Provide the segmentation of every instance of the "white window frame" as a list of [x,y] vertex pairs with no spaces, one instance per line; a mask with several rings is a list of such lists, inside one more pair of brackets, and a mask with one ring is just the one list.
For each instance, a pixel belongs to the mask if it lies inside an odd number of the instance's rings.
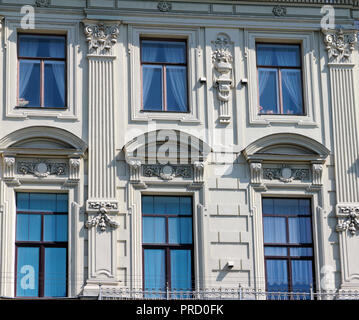
[[[199,29],[173,29],[153,28],[136,27],[128,26],[129,38],[130,66],[130,72],[131,78],[130,82],[131,110],[131,121],[142,121],[163,120],[167,121],[169,120],[193,123],[200,123],[200,115],[199,90],[195,89],[199,78],[198,71],[200,63],[198,51],[199,41]],[[168,39],[174,38],[179,39],[183,39],[187,41],[187,72],[188,108],[188,112],[169,112],[163,111],[159,112],[142,110],[142,88],[140,51],[141,39],[146,37]],[[140,89],[138,84],[141,84]]]
[[[291,32],[263,31],[245,31],[245,38],[247,51],[246,55],[247,59],[248,81],[249,120],[250,125],[269,126],[273,124],[284,124],[308,127],[319,127],[319,96],[313,93],[320,92],[318,86],[319,81],[318,74],[320,74],[314,47],[314,32],[309,32],[297,33]],[[270,43],[297,44],[301,45],[302,62],[303,94],[304,115],[290,115],[282,114],[278,115],[272,114],[259,114],[258,109],[258,88],[257,73],[256,42]]]
[[[77,23],[67,21],[61,22],[42,20],[36,16],[36,29],[29,29],[25,30],[21,28],[21,23],[19,19],[5,19],[5,29],[6,63],[5,67],[6,79],[5,102],[6,118],[19,118],[23,119],[36,118],[54,118],[67,120],[79,120],[81,116],[81,102],[78,88],[77,73],[78,57],[77,50],[79,42],[79,28]],[[66,63],[67,67],[66,72],[67,82],[66,95],[67,99],[66,104],[66,109],[62,109],[58,110],[54,109],[38,108],[19,108],[17,99],[18,85],[18,60],[17,53],[18,33],[26,34],[26,33],[54,35],[66,35]]]

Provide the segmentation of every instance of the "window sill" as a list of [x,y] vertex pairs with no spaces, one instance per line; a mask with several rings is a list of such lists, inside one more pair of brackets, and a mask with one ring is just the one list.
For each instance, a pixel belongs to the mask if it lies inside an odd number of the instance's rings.
[[25,110],[23,109],[30,110],[68,110],[68,107],[33,107],[19,106],[15,106],[15,109],[21,109]]

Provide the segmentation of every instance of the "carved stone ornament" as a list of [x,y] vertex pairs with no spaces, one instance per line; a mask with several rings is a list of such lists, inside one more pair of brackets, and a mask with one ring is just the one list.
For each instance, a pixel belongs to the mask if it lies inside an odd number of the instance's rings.
[[67,168],[67,164],[63,163],[51,162],[43,160],[39,160],[35,161],[22,161],[17,163],[17,173],[25,175],[30,174],[34,175],[40,178],[46,177],[50,175],[62,176],[67,174],[68,169]]
[[88,45],[89,54],[94,55],[112,55],[112,48],[117,42],[117,40],[120,30],[118,25],[106,25],[103,23],[96,25],[85,25],[84,31]]
[[353,235],[355,234],[358,229],[359,231],[359,219],[358,221],[359,213],[359,206],[338,206],[338,212],[340,216],[344,215],[346,216],[346,220],[337,224],[336,229],[337,232],[342,232],[347,230]]
[[250,163],[251,181],[251,183],[260,184],[261,182],[262,164],[257,162],[258,163]]
[[189,165],[171,165],[167,164],[169,165],[143,165],[143,175],[146,177],[151,177],[155,176],[160,178],[163,180],[167,181],[171,180],[176,177],[191,178],[193,174],[192,171],[192,167]]
[[278,17],[282,17],[286,15],[287,14],[287,10],[286,7],[278,5],[276,6],[274,6],[272,11],[274,15]]
[[103,201],[89,201],[88,204],[88,209],[97,210],[99,210],[103,208],[107,210],[116,210],[118,209],[118,205],[117,202]]
[[229,106],[229,102],[231,97],[231,92],[234,86],[233,81],[233,61],[232,48],[233,44],[229,38],[226,34],[219,34],[216,39],[213,43],[213,47],[212,58],[214,70],[213,80],[214,86],[217,90],[217,97],[220,103],[220,107],[219,122],[225,124],[230,122]]
[[119,223],[110,218],[107,214],[107,209],[104,207],[100,207],[98,212],[96,216],[89,220],[85,224],[87,228],[98,226],[103,233],[106,229],[106,226],[109,225],[110,227],[117,228],[119,225]]
[[49,7],[50,4],[50,0],[36,0],[36,2],[35,3],[37,7]]
[[167,12],[171,10],[172,8],[172,4],[170,2],[164,1],[160,1],[157,6],[158,10],[162,12]]
[[280,168],[264,168],[263,171],[263,175],[264,179],[273,180],[279,180],[285,183],[288,183],[293,181],[294,180],[300,180],[300,181],[309,179],[310,173],[309,169],[294,169],[287,167],[284,167]]
[[326,50],[327,50],[330,63],[351,63],[351,56],[356,46],[357,40],[357,30],[344,30],[340,29],[338,30],[323,30],[324,35],[324,42],[326,46]]

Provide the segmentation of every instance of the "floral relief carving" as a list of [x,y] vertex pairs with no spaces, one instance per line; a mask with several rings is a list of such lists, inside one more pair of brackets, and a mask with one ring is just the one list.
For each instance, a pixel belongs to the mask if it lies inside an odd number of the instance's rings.
[[220,106],[219,121],[224,124],[229,123],[231,117],[229,113],[229,103],[231,96],[231,92],[234,86],[233,79],[233,61],[232,48],[233,44],[230,39],[226,34],[219,34],[213,43],[212,62],[213,60],[214,73],[213,80],[214,86],[217,90],[217,97],[219,101]]
[[160,1],[157,6],[158,10],[162,12],[167,12],[171,10],[172,8],[172,4],[170,2],[164,1]]
[[330,63],[351,63],[351,56],[356,46],[357,40],[357,31],[351,30],[344,31],[341,29],[337,30],[323,30],[324,35],[324,42],[326,46],[326,50],[327,50]]
[[119,223],[109,217],[107,213],[108,212],[106,206],[108,204],[105,204],[99,203],[99,210],[96,216],[95,216],[91,219],[88,220],[85,224],[87,228],[98,226],[101,232],[105,231],[107,225],[111,227],[116,228],[119,226]]
[[272,11],[275,16],[282,17],[286,15],[287,13],[287,11],[286,7],[278,5],[278,6],[273,7],[273,10]]
[[36,0],[36,2],[35,3],[37,7],[49,7],[50,4],[50,0]]
[[288,167],[285,167],[281,168],[264,168],[263,173],[263,175],[264,179],[273,180],[280,180],[281,182],[288,183],[293,181],[294,180],[309,180],[310,173],[309,169],[293,169]]
[[171,180],[176,177],[191,178],[192,176],[192,170],[190,165],[144,165],[143,168],[143,175],[146,177],[151,177],[156,176],[162,179],[163,180],[167,181]]
[[337,232],[343,232],[347,230],[352,234],[350,235],[354,235],[359,228],[359,206],[338,206],[338,212],[340,216],[345,216],[346,220],[337,224],[336,229]]
[[35,161],[22,161],[18,162],[17,167],[17,173],[24,175],[31,174],[36,176],[42,178],[46,177],[50,175],[62,176],[67,174],[67,163],[62,163],[52,162],[41,160]]
[[104,23],[100,23],[97,25],[85,25],[84,31],[88,45],[89,54],[98,55],[111,55],[113,46],[117,43],[117,40],[120,30],[118,25],[105,25]]

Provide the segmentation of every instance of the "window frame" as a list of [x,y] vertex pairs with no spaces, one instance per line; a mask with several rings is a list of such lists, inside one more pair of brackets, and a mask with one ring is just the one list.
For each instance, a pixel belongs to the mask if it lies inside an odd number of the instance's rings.
[[[171,278],[171,256],[170,254],[171,250],[191,250],[191,290],[193,291],[195,286],[194,257],[194,241],[193,206],[193,196],[175,195],[156,195],[142,194],[141,197],[141,203],[144,196],[161,197],[166,197],[191,198],[191,215],[171,214],[143,214],[142,204],[141,207],[141,216],[142,228],[141,232],[142,258],[142,275],[143,273],[142,282],[142,286],[145,291],[145,283],[146,279],[145,272],[145,253],[144,255],[146,249],[159,249],[165,251],[165,273],[166,287],[170,290],[172,289]],[[177,217],[190,217],[192,220],[192,226],[191,230],[192,244],[173,244],[169,243],[168,218],[175,218]],[[165,223],[165,228],[166,243],[143,243],[143,217],[164,217],[166,222]]]
[[[289,293],[293,292],[292,271],[291,260],[297,260],[312,261],[312,275],[313,279],[312,288],[314,291],[316,287],[315,266],[315,254],[314,243],[313,220],[312,199],[304,197],[279,197],[263,196],[261,200],[262,204],[262,224],[265,217],[278,217],[285,218],[286,224],[286,243],[266,243],[264,240],[264,227],[263,230],[263,254],[264,260],[265,284],[265,289],[268,293],[268,285],[267,278],[268,280],[267,267],[267,260],[277,260],[286,261],[288,276],[287,274],[288,286],[288,291]],[[295,214],[265,214],[263,208],[263,199],[289,199],[308,200],[310,204],[309,206],[310,210],[310,214],[306,215],[302,214],[293,215]],[[312,240],[310,244],[306,243],[290,243],[289,240],[290,233],[289,232],[289,226],[288,219],[294,217],[296,218],[301,217],[305,217],[310,219],[310,226],[311,236]],[[308,248],[312,249],[312,256],[290,256],[290,248]],[[272,255],[265,255],[265,249],[267,247],[286,248],[287,254],[286,256]]]
[[[14,285],[15,296],[17,299],[40,298],[52,298],[52,296],[44,296],[45,290],[45,248],[66,248],[66,259],[65,263],[66,267],[66,291],[63,297],[67,297],[68,295],[69,265],[68,267],[69,257],[69,247],[68,243],[69,235],[69,229],[67,223],[67,241],[44,241],[44,216],[49,215],[66,215],[69,221],[69,212],[35,211],[17,210],[17,206],[16,204],[15,233],[15,287]],[[17,288],[18,274],[17,270],[18,266],[18,247],[39,248],[39,260],[38,283],[38,296],[17,296]],[[18,214],[41,215],[41,234],[40,241],[32,241],[17,240],[17,230]],[[20,191],[15,194],[24,193],[40,193],[38,192],[22,192]],[[60,194],[59,192],[54,194]],[[67,197],[67,198],[69,202],[69,197]]]
[[[190,113],[189,94],[189,72],[188,63],[189,59],[188,44],[188,40],[184,38],[174,38],[174,39],[162,37],[151,37],[141,36],[139,41],[140,45],[140,61],[141,69],[140,67],[141,76],[141,108],[140,112],[149,112],[172,113]],[[185,44],[186,60],[186,64],[175,63],[153,62],[143,62],[142,57],[142,42],[147,40],[151,41],[166,42],[181,42]],[[167,110],[167,85],[166,70],[166,66],[181,66],[186,68],[186,91],[187,111]],[[161,66],[162,84],[161,93],[162,91],[162,110],[145,110],[143,100],[143,65],[156,65]]]
[[[67,65],[68,61],[67,42],[67,34],[59,34],[29,33],[17,32],[17,71],[16,108],[36,109],[57,110],[67,110],[68,108],[67,104],[68,92]],[[19,101],[20,83],[20,60],[40,60],[40,106],[21,106]],[[64,58],[42,57],[20,57],[20,37],[24,35],[29,35],[41,37],[43,36],[60,37],[64,38]],[[48,107],[44,105],[45,77],[45,61],[64,61],[64,73],[65,71],[64,80],[64,107]]]
[[[289,116],[287,115],[296,116],[307,116],[307,109],[304,100],[304,89],[303,66],[303,52],[301,43],[292,43],[274,42],[270,42],[256,41],[255,45],[256,57],[257,84],[258,103],[258,107],[260,106],[259,81],[259,68],[268,69],[276,69],[278,73],[277,88],[278,86],[278,96],[276,96],[278,103],[277,109],[279,109],[280,113],[273,113],[269,115],[278,116]],[[300,64],[298,67],[280,66],[270,66],[258,65],[258,45],[262,44],[269,45],[278,45],[295,46],[299,47],[300,60]],[[283,112],[283,94],[282,85],[281,70],[284,69],[300,70],[301,80],[302,109],[302,113],[298,114],[288,114]],[[259,116],[267,115],[269,114],[257,112]]]

